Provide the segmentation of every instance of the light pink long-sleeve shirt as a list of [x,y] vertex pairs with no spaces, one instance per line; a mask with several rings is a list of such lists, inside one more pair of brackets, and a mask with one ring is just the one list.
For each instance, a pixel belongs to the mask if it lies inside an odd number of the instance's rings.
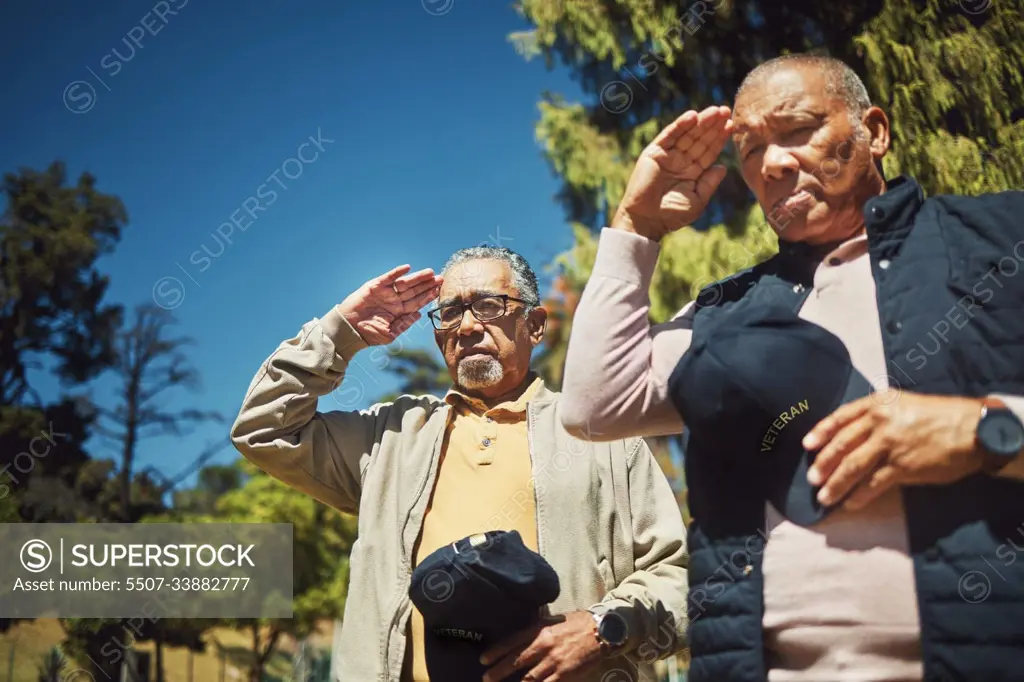
[[[838,509],[813,527],[798,527],[767,503],[767,545],[764,558],[764,638],[770,682],[919,682],[923,677],[914,575],[900,491],[892,490],[860,513]],[[627,232],[607,228],[602,231],[595,266],[574,317],[563,383],[563,424],[573,434],[600,440],[681,433],[683,423],[668,394],[668,378],[692,340],[692,302],[667,324],[649,325],[649,289],[659,252],[659,243]],[[879,390],[890,385],[889,377],[903,368],[887,368],[865,235],[847,241],[825,257],[815,273],[812,291],[799,315],[831,332],[845,343],[855,367]],[[1024,397],[999,395],[1011,410],[1024,420]],[[999,474],[1024,479],[1024,457],[1019,457]]]

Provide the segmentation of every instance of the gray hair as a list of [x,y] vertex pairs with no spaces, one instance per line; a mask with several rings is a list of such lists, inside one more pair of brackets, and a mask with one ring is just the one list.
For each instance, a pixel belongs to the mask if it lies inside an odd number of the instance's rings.
[[500,261],[507,264],[511,273],[512,284],[518,289],[520,296],[526,303],[527,307],[531,309],[540,305],[537,276],[526,260],[519,254],[505,247],[481,246],[460,249],[450,256],[441,271],[442,276],[446,275],[454,266],[470,261],[483,259]]
[[844,62],[829,56],[799,53],[780,56],[769,60],[757,66],[745,77],[736,94],[736,100],[750,84],[757,82],[783,68],[805,66],[819,69],[824,73],[827,93],[839,96],[845,103],[851,117],[858,121],[872,105],[866,87],[858,75]]

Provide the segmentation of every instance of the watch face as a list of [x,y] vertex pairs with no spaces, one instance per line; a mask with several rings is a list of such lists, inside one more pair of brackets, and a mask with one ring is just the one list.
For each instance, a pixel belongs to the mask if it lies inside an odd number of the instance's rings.
[[607,612],[602,618],[599,627],[599,633],[601,637],[614,646],[620,645],[625,642],[627,635],[627,630],[625,620],[619,615],[613,612]]
[[1010,410],[989,410],[978,426],[978,438],[985,449],[994,454],[1006,457],[1015,457],[1024,447],[1024,426]]

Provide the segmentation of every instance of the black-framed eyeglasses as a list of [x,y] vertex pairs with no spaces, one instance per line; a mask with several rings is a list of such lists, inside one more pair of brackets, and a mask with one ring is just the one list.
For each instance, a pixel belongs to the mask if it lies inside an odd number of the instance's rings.
[[528,302],[505,294],[499,295],[486,295],[467,303],[457,303],[439,307],[428,311],[428,315],[435,329],[440,331],[452,329],[460,325],[466,309],[471,309],[476,319],[481,322],[485,322],[497,319],[505,315],[507,311],[507,302],[512,301],[525,304]]

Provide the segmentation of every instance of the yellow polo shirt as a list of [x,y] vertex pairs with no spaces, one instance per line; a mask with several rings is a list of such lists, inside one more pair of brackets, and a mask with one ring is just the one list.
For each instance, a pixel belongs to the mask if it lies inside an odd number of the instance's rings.
[[[517,400],[503,403],[489,409],[480,401],[451,389],[444,399],[452,406],[442,447],[441,458],[433,492],[425,514],[420,536],[414,549],[413,567],[435,550],[470,535],[493,530],[516,530],[521,534],[524,544],[534,551],[538,551],[534,490],[528,440],[526,404],[542,385],[542,379],[538,376]],[[413,606],[403,679],[409,682],[429,682],[424,653],[422,616]]]

